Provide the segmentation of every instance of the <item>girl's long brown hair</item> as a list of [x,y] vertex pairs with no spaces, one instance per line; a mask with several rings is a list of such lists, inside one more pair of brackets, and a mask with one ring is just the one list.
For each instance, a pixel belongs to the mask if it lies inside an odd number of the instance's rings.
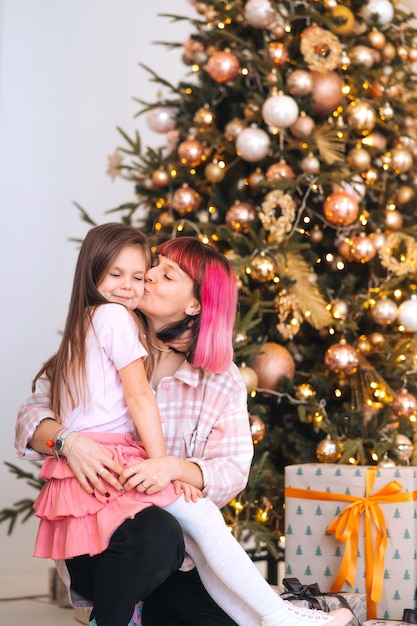
[[[150,247],[145,235],[133,227],[118,223],[108,223],[92,228],[87,234],[82,244],[76,266],[69,308],[61,342],[56,354],[45,363],[35,377],[32,387],[34,390],[37,379],[46,374],[51,383],[51,401],[52,409],[58,418],[60,409],[61,393],[63,389],[74,406],[79,400],[81,385],[85,379],[86,339],[94,311],[96,307],[107,302],[97,288],[114,259],[125,247],[140,246],[145,254],[148,269],[151,261]],[[73,397],[70,388],[70,382],[74,382],[78,397]],[[143,329],[137,317],[139,330]],[[141,341],[146,340],[141,332]]]

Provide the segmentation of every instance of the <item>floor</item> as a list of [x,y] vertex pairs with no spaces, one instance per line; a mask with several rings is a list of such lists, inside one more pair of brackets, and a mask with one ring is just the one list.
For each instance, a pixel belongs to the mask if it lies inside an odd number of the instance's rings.
[[80,622],[76,621],[74,610],[69,608],[60,608],[47,597],[27,600],[17,600],[9,601],[1,599],[0,604],[0,625],[5,626],[80,626]]

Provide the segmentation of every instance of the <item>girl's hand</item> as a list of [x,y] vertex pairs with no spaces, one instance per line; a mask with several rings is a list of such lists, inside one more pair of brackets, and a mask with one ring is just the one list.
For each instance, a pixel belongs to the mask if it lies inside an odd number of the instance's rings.
[[69,465],[75,476],[87,493],[92,494],[95,488],[100,493],[105,496],[108,491],[106,483],[119,491],[123,491],[123,486],[116,477],[121,473],[122,467],[113,460],[111,452],[100,444],[87,437],[75,432],[69,435],[66,439],[63,451],[64,456],[68,459],[70,454]]
[[175,475],[175,457],[168,456],[160,457],[142,460],[131,464],[120,473],[119,480],[126,492],[134,488],[141,493],[153,494],[158,492],[165,488],[173,479]]
[[199,489],[188,483],[178,480],[174,480],[173,483],[176,495],[184,494],[185,502],[197,502],[198,498],[203,498],[202,493]]

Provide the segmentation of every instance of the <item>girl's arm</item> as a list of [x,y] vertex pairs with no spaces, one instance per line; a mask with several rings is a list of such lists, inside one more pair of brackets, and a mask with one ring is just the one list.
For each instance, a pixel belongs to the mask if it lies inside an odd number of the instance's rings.
[[149,457],[154,458],[164,456],[166,452],[162,429],[160,416],[155,396],[152,391],[149,384],[142,359],[137,359],[128,365],[120,369],[119,373],[121,380],[125,397],[126,403],[142,442]]

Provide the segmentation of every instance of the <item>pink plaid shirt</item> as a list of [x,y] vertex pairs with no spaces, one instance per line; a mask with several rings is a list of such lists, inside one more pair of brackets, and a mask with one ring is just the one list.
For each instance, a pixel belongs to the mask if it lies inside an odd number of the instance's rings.
[[[156,393],[168,455],[177,456],[198,464],[202,471],[204,483],[203,494],[221,508],[225,505],[245,487],[253,454],[253,447],[247,410],[247,391],[236,365],[232,364],[224,374],[220,375],[203,372],[185,362],[173,375],[163,378],[157,386]],[[50,406],[48,380],[38,380],[37,389],[19,409],[16,427],[16,449],[19,457],[33,460],[45,458],[27,446],[37,426],[43,419],[53,416]]]

